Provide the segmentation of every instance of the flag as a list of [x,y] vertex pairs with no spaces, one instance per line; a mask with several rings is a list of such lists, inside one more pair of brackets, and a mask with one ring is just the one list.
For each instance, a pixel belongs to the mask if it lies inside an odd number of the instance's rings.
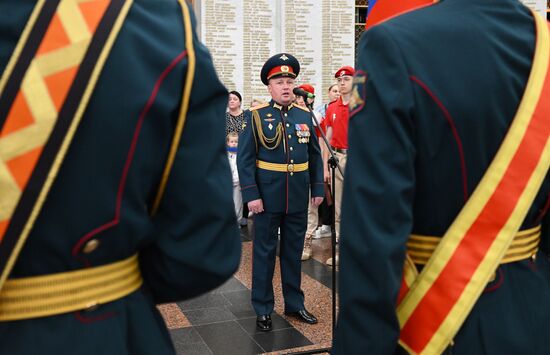
[[367,17],[368,17],[375,5],[377,1],[378,0],[370,0],[368,3],[367,13]]

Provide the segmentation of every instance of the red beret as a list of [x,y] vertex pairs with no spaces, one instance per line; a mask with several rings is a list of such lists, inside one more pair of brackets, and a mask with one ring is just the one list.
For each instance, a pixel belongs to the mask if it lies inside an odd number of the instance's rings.
[[312,94],[316,93],[315,92],[314,87],[309,84],[303,84],[299,86],[298,87]]
[[337,78],[348,75],[349,76],[353,76],[355,72],[354,68],[350,66],[342,66],[335,74],[335,78]]

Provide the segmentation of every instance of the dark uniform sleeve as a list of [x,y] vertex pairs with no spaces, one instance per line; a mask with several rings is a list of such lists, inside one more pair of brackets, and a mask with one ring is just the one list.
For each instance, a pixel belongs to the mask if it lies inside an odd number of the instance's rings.
[[311,191],[311,197],[324,197],[324,193],[323,162],[321,154],[319,142],[317,137],[315,133],[316,131],[311,123],[310,128],[311,136],[309,142],[308,150],[309,158],[309,168]]
[[[545,253],[550,259],[550,212],[547,210],[545,215],[541,223],[542,224],[541,231],[541,240],[540,247],[543,253]],[[550,200],[550,195],[549,198]]]
[[343,199],[339,294],[340,298],[340,310],[334,346],[335,354],[394,354],[399,336],[399,326],[396,314],[396,302],[401,280],[407,240],[412,228],[412,207],[415,179],[414,162],[415,158],[414,133],[412,119],[413,96],[402,54],[390,35],[381,25],[368,30],[359,43],[358,75],[367,76],[366,88],[357,88],[366,104],[357,114],[350,118],[349,129],[349,140],[350,150],[346,167]]
[[239,137],[239,147],[237,157],[237,163],[242,196],[243,202],[246,203],[261,198],[256,181],[256,162],[257,152],[256,141],[254,137],[254,126],[252,122],[252,115],[250,111],[246,111],[245,116],[245,127]]
[[[180,145],[160,207],[154,219],[153,243],[140,251],[140,265],[146,286],[157,303],[169,302],[193,297],[216,287],[224,282],[237,270],[240,259],[240,238],[233,206],[231,176],[225,150],[224,127],[223,119],[227,100],[227,91],[217,78],[210,55],[194,34],[194,45],[196,53],[196,75],[193,83],[190,105]],[[184,81],[188,61],[184,61],[183,79]]]

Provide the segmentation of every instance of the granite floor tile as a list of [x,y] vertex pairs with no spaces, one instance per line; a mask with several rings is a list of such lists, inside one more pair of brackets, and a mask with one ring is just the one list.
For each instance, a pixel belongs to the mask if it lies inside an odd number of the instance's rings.
[[277,330],[270,331],[272,332],[259,333],[252,335],[253,339],[267,352],[277,351],[280,350],[301,347],[313,344],[298,331],[292,327],[287,329]]
[[193,327],[171,330],[170,333],[176,352],[179,355],[187,354],[196,355],[207,355],[212,353],[199,334]]
[[222,308],[227,305],[230,305],[229,301],[219,293],[208,293],[201,296],[185,301],[177,303],[180,308],[184,311],[195,310],[200,309],[217,307]]
[[184,344],[199,343],[203,341],[198,332],[192,327],[186,327],[188,328],[183,328],[171,330],[169,331],[173,341]]
[[210,308],[206,308],[194,310],[185,311],[185,316],[193,326],[222,322],[236,319],[233,313],[228,310],[224,307],[223,308],[215,307]]
[[233,321],[205,325],[195,327],[198,332],[210,350],[216,355],[237,355],[256,354],[264,352],[264,351],[246,332],[237,322]]
[[[265,332],[259,331],[256,327],[256,316],[248,318],[236,320],[243,328],[247,333],[252,335],[254,334],[263,333]],[[292,328],[292,325],[279,315],[275,313],[271,315],[273,327],[273,331],[285,329]],[[272,332],[267,332],[270,333]]]
[[[329,288],[332,286],[332,268],[312,258],[306,261],[302,261],[302,272]],[[335,276],[338,277],[338,275]]]
[[169,329],[174,329],[188,327],[191,325],[179,307],[174,303],[165,304],[157,305],[157,308],[165,321],[166,325]]
[[202,343],[199,343],[195,344],[191,344],[175,345],[176,354],[179,355],[213,355],[212,351],[210,350],[206,344]]
[[241,291],[248,290],[241,282],[234,277],[232,277],[222,285],[216,289],[211,292],[214,293],[223,293],[228,292]]
[[245,290],[226,292],[222,293],[222,295],[229,301],[231,305],[236,306],[251,305],[251,291],[245,288]]
[[256,317],[256,314],[250,302],[248,304],[244,304],[236,305],[226,306],[227,311],[228,310],[234,315],[236,319],[242,319],[247,318]]
[[327,343],[316,344],[300,347],[295,348],[281,349],[277,351],[267,352],[261,355],[282,355],[300,353],[313,351],[317,354],[322,355],[320,354],[325,354],[330,355],[330,351],[332,344],[329,342],[325,342]]

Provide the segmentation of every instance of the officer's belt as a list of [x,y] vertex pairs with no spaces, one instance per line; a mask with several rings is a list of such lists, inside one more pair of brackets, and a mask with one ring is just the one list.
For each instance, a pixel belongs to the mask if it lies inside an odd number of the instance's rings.
[[[518,232],[515,236],[505,255],[500,263],[504,264],[532,258],[538,250],[541,233],[541,225],[536,227]],[[440,237],[417,235],[411,235],[407,243],[407,253],[415,264],[420,265],[426,265],[432,254],[441,240]]]
[[119,299],[137,290],[143,282],[139,269],[137,253],[124,260],[100,266],[73,271],[39,276],[11,279],[7,280],[0,293],[0,321],[9,321],[51,316],[74,311],[95,309],[99,305]]
[[256,162],[256,166],[261,169],[272,171],[281,172],[300,172],[308,170],[308,162],[296,164],[287,164],[273,163],[257,160]]

